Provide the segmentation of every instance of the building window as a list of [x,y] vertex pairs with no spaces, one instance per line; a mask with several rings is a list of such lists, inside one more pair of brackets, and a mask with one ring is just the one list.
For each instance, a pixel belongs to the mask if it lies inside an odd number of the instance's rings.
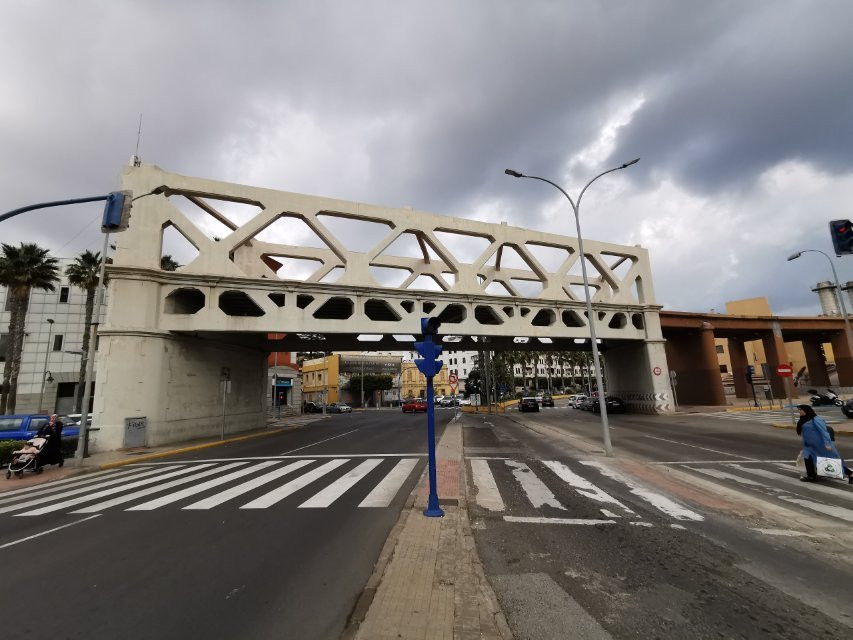
[[719,365],[720,371],[722,373],[726,373],[728,372],[727,367],[727,365],[723,364],[724,365]]
[[68,287],[60,287],[59,302],[61,303],[68,303],[70,288]]
[[724,346],[722,345],[716,345],[716,352],[720,354],[724,353]]
[[63,335],[59,334],[54,336],[53,351],[61,351],[63,342]]
[[0,336],[0,362],[5,362],[6,352],[9,347],[9,333],[2,333]]
[[464,356],[462,360],[463,364],[467,363],[466,362],[466,358]]

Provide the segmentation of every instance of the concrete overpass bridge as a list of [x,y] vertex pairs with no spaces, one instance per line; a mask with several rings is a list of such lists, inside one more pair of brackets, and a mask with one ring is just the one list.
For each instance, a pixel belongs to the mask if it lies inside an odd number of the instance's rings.
[[[260,427],[265,421],[266,359],[269,351],[326,350],[411,350],[422,316],[434,315],[442,319],[445,349],[488,349],[587,350],[591,347],[576,238],[460,218],[250,187],[171,174],[153,166],[126,168],[122,185],[136,196],[129,229],[119,235],[109,272],[111,295],[97,355],[98,377],[93,414],[100,429],[92,440],[93,450],[125,446],[125,419],[146,416],[148,445],[218,433],[223,408],[223,378],[231,379],[225,405],[228,432]],[[586,240],[585,245],[598,336],[607,355],[609,391],[624,398],[636,411],[671,412],[672,396],[647,250]],[[195,249],[196,257],[174,272],[161,269],[164,235],[177,232]],[[311,234],[313,244],[295,240],[297,230]],[[311,266],[299,276],[290,266],[294,261]],[[270,334],[286,334],[281,340],[270,340]],[[214,226],[222,230],[214,237],[208,231]]]

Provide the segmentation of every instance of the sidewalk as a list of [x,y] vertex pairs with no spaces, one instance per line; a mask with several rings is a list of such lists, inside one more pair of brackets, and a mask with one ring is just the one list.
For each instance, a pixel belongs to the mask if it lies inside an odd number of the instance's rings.
[[375,569],[351,617],[349,626],[342,637],[348,640],[416,640],[450,639],[457,640],[509,640],[512,636],[477,556],[465,502],[465,468],[463,454],[461,421],[450,421],[437,447],[437,482],[440,504],[446,515],[440,518],[429,518],[423,515],[428,495],[428,474],[426,469],[407,507],[388,539]]
[[182,443],[174,443],[157,447],[143,447],[95,453],[88,457],[80,465],[75,458],[67,458],[63,467],[52,465],[44,468],[43,472],[37,475],[26,471],[20,479],[15,476],[8,480],[0,479],[0,496],[5,491],[29,487],[78,475],[162,458],[169,456],[218,446],[230,443],[270,436],[275,434],[300,428],[304,425],[322,418],[322,416],[304,415],[297,415],[270,421],[266,428],[229,435],[223,441],[218,437],[205,438]]

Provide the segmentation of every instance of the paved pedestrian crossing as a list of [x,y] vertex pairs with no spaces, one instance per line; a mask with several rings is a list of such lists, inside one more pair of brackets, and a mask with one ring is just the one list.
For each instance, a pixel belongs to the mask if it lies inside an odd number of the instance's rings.
[[[792,415],[790,409],[778,410],[735,411],[727,411],[712,413],[705,413],[701,415],[708,417],[747,422],[758,422],[766,424],[781,423],[789,424],[792,423]],[[841,424],[842,420],[840,416],[824,413],[819,414],[829,424]],[[798,416],[794,415],[794,423]]]
[[112,511],[144,512],[170,508],[176,511],[203,511],[218,508],[253,510],[284,509],[322,509],[332,507],[344,501],[358,509],[372,509],[389,507],[404,498],[404,486],[424,463],[422,455],[417,457],[375,456],[333,457],[219,460],[138,465],[84,475],[42,485],[0,492],[0,517],[34,517],[53,513],[96,514]]

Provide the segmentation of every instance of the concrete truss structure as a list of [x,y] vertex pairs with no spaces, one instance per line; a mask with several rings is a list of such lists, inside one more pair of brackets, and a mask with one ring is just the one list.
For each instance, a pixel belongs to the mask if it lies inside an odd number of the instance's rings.
[[[180,346],[184,358],[216,373],[206,384],[215,390],[218,377],[231,377],[245,365],[254,373],[253,353],[265,364],[265,354],[272,351],[409,350],[424,315],[439,316],[447,349],[514,349],[589,349],[589,329],[576,239],[511,226],[251,187],[169,174],[153,166],[127,168],[123,187],[133,192],[135,200],[129,229],[120,234],[110,272],[112,296],[102,336],[110,345],[99,353],[99,366],[115,367],[119,357],[129,357],[149,341]],[[634,398],[639,409],[671,411],[667,378],[649,372],[666,366],[648,256],[643,248],[588,241],[584,242],[599,336],[607,352],[612,390]],[[165,233],[179,233],[194,249],[196,257],[174,272],[160,269]],[[114,406],[112,390],[117,384],[125,397],[128,385],[112,376],[99,386],[95,409],[110,424],[131,409]],[[192,417],[173,419],[162,416],[148,424],[186,425],[188,436],[204,418],[191,409]],[[299,278],[289,266],[293,261],[313,266]],[[254,401],[236,406],[236,414],[255,414]],[[227,353],[248,355],[229,368]],[[156,358],[168,371],[174,358]],[[271,342],[268,334],[287,333],[281,341]],[[222,230],[215,238],[208,232],[212,225]],[[188,356],[197,349],[210,357]],[[118,438],[103,438],[114,446]],[[313,243],[303,242],[307,231]]]

